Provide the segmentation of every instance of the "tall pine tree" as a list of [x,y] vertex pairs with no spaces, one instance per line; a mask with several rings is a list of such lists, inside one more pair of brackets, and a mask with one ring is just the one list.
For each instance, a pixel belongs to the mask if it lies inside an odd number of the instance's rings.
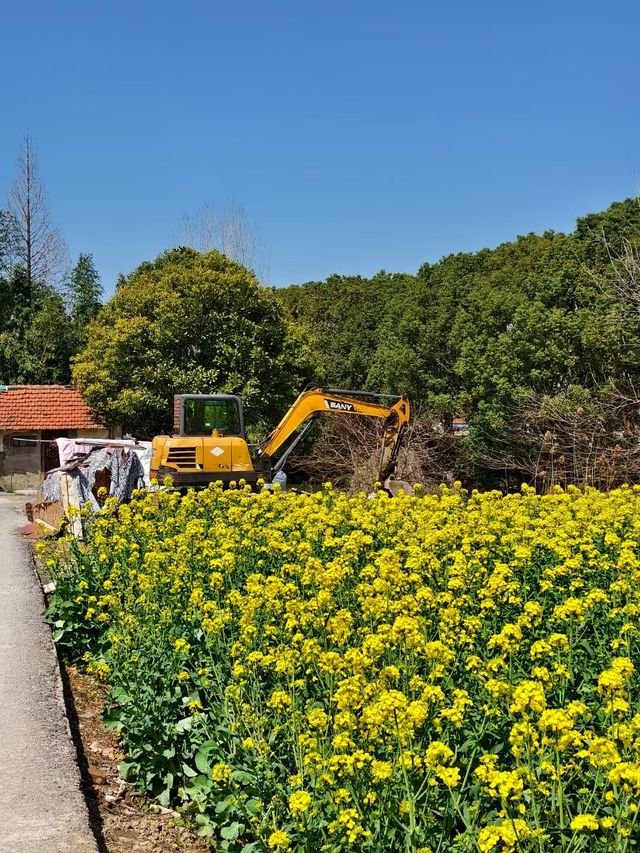
[[66,286],[72,325],[74,330],[75,346],[76,351],[83,347],[86,342],[85,327],[96,315],[102,303],[102,297],[103,291],[99,275],[94,265],[92,254],[80,254],[77,262],[71,272]]

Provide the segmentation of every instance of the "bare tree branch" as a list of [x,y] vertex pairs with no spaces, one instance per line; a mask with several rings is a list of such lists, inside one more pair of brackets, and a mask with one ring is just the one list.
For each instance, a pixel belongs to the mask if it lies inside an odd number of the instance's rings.
[[617,302],[632,309],[634,314],[640,313],[640,246],[625,239],[620,253],[614,257],[609,252],[612,275],[611,284],[613,295]]
[[178,242],[192,247],[203,252],[215,249],[253,271],[262,282],[267,282],[270,272],[270,261],[268,253],[250,222],[243,206],[232,201],[222,206],[216,206],[206,203],[196,211],[184,214],[177,235]]
[[580,402],[563,393],[551,396],[530,392],[504,411],[504,425],[502,429],[484,430],[481,449],[476,452],[476,461],[490,470],[504,472],[505,478],[512,486],[525,480],[545,492],[557,485],[592,486],[606,490],[624,483],[640,483],[640,429],[637,422],[637,402],[621,400],[617,390],[613,389]]
[[37,156],[32,144],[31,138],[27,135],[18,159],[16,176],[8,195],[8,209],[14,220],[17,234],[16,251],[18,262],[24,265],[29,284],[40,283],[56,284],[61,280],[68,257],[66,244],[58,228],[52,221],[48,207],[45,190],[40,180],[38,169]]
[[[347,489],[350,493],[369,492],[376,478],[380,444],[383,428],[381,424],[368,418],[326,418],[321,425],[320,432],[310,449],[294,452],[287,466],[289,470],[299,472],[312,484],[320,484],[328,480]],[[397,477],[408,482],[420,482],[429,487],[438,488],[441,483],[452,483],[457,478],[459,465],[457,459],[460,455],[460,442],[451,429],[445,429],[440,419],[426,412],[416,412],[404,437],[398,461]]]

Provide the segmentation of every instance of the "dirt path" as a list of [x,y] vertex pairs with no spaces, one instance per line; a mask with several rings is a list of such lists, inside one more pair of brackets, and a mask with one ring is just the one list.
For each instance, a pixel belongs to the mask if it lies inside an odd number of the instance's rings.
[[24,502],[18,498],[0,494],[0,778],[0,853],[97,853],[97,845],[89,826],[86,804],[80,789],[80,777],[66,716],[58,667],[49,629],[42,617],[43,597],[25,545],[18,536],[17,530],[25,521],[23,512]]

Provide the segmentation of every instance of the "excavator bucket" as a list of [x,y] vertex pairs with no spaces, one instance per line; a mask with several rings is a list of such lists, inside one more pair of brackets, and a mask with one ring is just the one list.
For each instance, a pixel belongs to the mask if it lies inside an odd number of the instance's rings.
[[413,485],[407,481],[406,481],[389,477],[383,482],[383,488],[391,497],[396,497],[401,490],[407,495],[413,495],[415,492]]

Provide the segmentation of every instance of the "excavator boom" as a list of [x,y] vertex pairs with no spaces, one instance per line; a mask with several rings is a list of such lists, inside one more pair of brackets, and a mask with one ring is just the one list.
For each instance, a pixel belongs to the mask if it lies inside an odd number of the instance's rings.
[[[257,454],[264,468],[270,468],[272,473],[281,469],[291,452],[317,418],[326,413],[350,416],[374,417],[383,421],[384,430],[378,468],[378,479],[383,483],[394,473],[400,444],[410,418],[410,405],[407,396],[398,397],[316,387],[302,392],[283,417],[277,426],[257,449]],[[274,462],[274,456],[295,434],[295,438],[280,459]],[[373,400],[382,398],[395,401],[390,407]]]

